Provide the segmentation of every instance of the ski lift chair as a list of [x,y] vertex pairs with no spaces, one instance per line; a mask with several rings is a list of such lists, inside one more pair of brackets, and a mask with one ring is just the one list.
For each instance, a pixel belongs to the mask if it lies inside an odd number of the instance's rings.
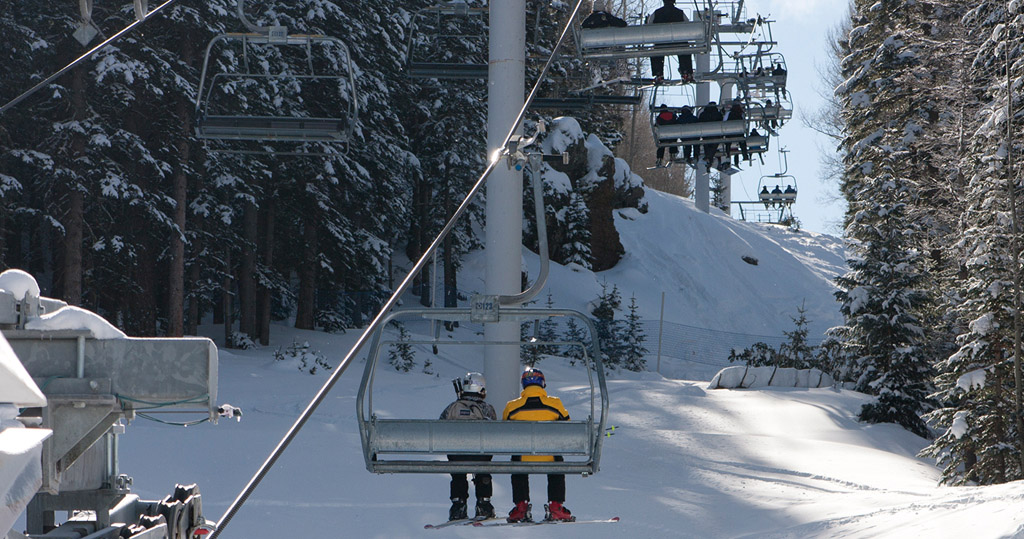
[[[272,27],[268,33],[230,33],[215,37],[207,46],[195,109],[197,138],[218,141],[256,141],[319,142],[347,144],[352,135],[356,116],[358,96],[350,54],[346,45],[336,38],[320,35],[289,35],[283,27]],[[218,44],[225,44],[225,57],[210,60]],[[278,102],[286,102],[289,109],[284,112]],[[215,64],[221,71],[212,73]],[[310,108],[296,109],[311,104]]]
[[783,173],[778,173],[771,175],[762,176],[758,183],[759,201],[764,204],[765,208],[774,207],[779,208],[791,206],[796,201],[797,191],[797,185],[795,177],[791,175]]
[[709,53],[714,34],[714,25],[712,19],[702,21],[633,25],[624,27],[578,28],[577,40],[580,57],[585,60],[608,60],[684,54],[704,54]]
[[770,92],[775,94],[780,99],[785,90],[788,72],[783,55],[779,53],[770,53],[760,50],[756,53],[744,55],[737,55],[737,59],[743,63],[743,70],[738,81],[744,93],[749,94],[757,93],[766,95]]
[[488,65],[486,61],[488,41],[487,22],[488,8],[471,8],[465,2],[455,1],[418,10],[410,22],[405,73],[411,78],[424,78],[464,80],[486,79],[488,75]]
[[[403,341],[407,345],[458,347],[478,355],[480,345],[549,346],[574,346],[582,349],[590,389],[589,410],[585,418],[565,421],[492,421],[389,418],[374,406],[373,387],[378,367],[387,344],[401,341],[387,341],[379,330],[374,336],[357,397],[357,414],[366,467],[372,473],[451,473],[592,474],[598,471],[604,430],[607,419],[608,395],[596,330],[591,320],[581,313],[571,310],[504,308],[481,311],[467,308],[411,309],[392,312],[380,327],[401,317],[415,320],[472,323],[492,323],[512,320],[536,325],[542,320],[554,318],[572,318],[589,329],[590,343],[537,342],[485,343],[479,340],[464,341],[432,339],[421,341]],[[512,455],[560,455],[565,460],[548,462],[522,462],[504,458]],[[447,461],[446,454],[463,455],[493,455],[492,461]]]

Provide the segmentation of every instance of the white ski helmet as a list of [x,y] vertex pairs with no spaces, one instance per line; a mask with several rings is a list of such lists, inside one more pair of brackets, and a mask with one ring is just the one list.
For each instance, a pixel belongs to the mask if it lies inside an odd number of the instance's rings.
[[486,395],[486,381],[484,375],[478,372],[467,372],[461,381],[462,391],[466,393],[473,393],[482,395]]

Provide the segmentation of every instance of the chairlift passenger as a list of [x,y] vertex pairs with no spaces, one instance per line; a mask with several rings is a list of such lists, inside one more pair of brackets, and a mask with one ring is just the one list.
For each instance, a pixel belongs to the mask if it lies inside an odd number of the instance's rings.
[[[658,108],[659,112],[655,119],[655,125],[671,125],[677,123],[677,116],[663,103]],[[662,142],[678,142],[680,139],[663,139],[658,141],[659,143],[656,152],[657,162],[655,167],[662,167],[666,147],[659,144]],[[669,146],[669,164],[676,159],[678,152],[678,146]]]
[[608,0],[594,0],[593,11],[581,24],[582,27],[588,29],[610,27],[626,27],[627,23],[609,12]]
[[[744,109],[739,100],[734,100],[731,105],[724,118],[724,121],[735,120],[744,120]],[[748,162],[750,159],[747,144],[745,140],[740,140],[739,145],[743,160]],[[726,160],[731,153],[731,143],[726,143]],[[735,166],[739,166],[740,155],[738,154],[733,157]]]
[[[689,22],[685,12],[675,7],[675,0],[663,0],[663,7],[656,9],[648,18],[646,23],[650,24],[681,22]],[[694,82],[693,74],[692,54],[678,54],[680,76],[684,82]],[[664,56],[650,56],[652,76],[657,83],[664,79]]]
[[[693,144],[685,144],[683,147],[683,158],[689,165],[693,165],[699,157],[700,149],[699,145]],[[694,115],[693,110],[690,106],[683,106],[680,113],[676,116],[676,124],[687,124],[694,123],[698,121],[697,117]]]
[[[723,116],[715,101],[710,101],[703,109],[698,117],[698,122],[719,122],[723,121]],[[706,169],[709,173],[718,150],[718,143],[703,144],[703,150]]]

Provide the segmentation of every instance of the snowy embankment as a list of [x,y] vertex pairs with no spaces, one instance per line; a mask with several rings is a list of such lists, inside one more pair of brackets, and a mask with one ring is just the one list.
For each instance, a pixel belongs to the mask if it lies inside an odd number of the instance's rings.
[[[847,390],[779,388],[708,391],[706,382],[671,381],[652,373],[617,373],[610,381],[612,435],[605,438],[601,472],[590,478],[569,477],[567,505],[580,519],[621,516],[621,523],[493,529],[486,535],[501,537],[786,537],[1007,537],[1024,532],[1024,483],[988,488],[938,487],[939,471],[915,455],[927,442],[893,425],[862,425],[854,417],[869,397]],[[448,478],[435,475],[374,475],[365,471],[354,414],[361,362],[352,367],[229,526],[223,537],[254,538],[305,537],[478,537],[482,532],[469,528],[423,531],[423,524],[444,521],[447,512]],[[135,490],[145,498],[162,497],[174,482],[199,482],[208,518],[219,518],[326,378],[304,374],[271,358],[272,349],[221,354],[221,399],[246,410],[242,421],[180,429],[138,420],[122,439],[121,470],[135,477]],[[432,418],[452,399],[450,378],[478,366],[439,355],[432,359],[437,375],[378,371],[375,406],[401,416]],[[552,393],[561,396],[572,414],[585,414],[587,392],[584,372],[550,357],[542,363]],[[274,348],[304,339],[336,362],[356,336],[301,332],[276,326]],[[508,476],[496,477],[494,501],[500,512],[511,508]],[[531,479],[536,511],[544,502],[544,478]]]

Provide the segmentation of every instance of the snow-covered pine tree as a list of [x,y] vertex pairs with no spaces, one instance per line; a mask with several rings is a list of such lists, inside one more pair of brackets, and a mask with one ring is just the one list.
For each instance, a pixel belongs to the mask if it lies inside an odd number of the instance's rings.
[[912,208],[920,199],[915,170],[925,165],[916,145],[922,131],[922,119],[929,116],[929,104],[913,94],[920,89],[906,80],[919,66],[923,46],[912,29],[917,14],[915,5],[894,0],[854,2],[853,27],[849,34],[850,55],[842,61],[844,81],[836,90],[842,104],[847,137],[843,142],[846,167],[842,190],[848,202],[847,227],[850,272],[836,280],[841,289],[837,295],[846,324],[833,333],[843,342],[841,351],[857,377],[857,389],[879,396],[877,402],[863,406],[860,419],[873,422],[895,422],[924,437],[929,433],[919,415],[928,410],[929,362],[922,349],[924,332],[919,318],[928,301],[925,261],[921,252],[925,236],[924,225]]
[[638,307],[635,295],[632,295],[623,333],[624,339],[624,347],[621,360],[624,369],[637,372],[646,370],[646,355],[649,351],[644,345],[646,338],[638,311]]
[[[1006,13],[1016,3],[982,2],[968,10],[962,21],[973,39],[968,50],[977,51],[964,73],[972,84],[970,108],[974,115],[963,119],[967,149],[959,167],[965,176],[966,206],[962,219],[964,230],[956,250],[962,265],[956,284],[956,313],[964,328],[957,340],[959,350],[937,365],[939,372],[936,397],[941,406],[929,415],[929,420],[943,432],[922,454],[934,457],[943,467],[943,481],[952,484],[991,484],[1017,480],[1023,476],[1020,420],[1015,401],[1014,356],[1014,269],[1020,266],[1013,253],[1011,192],[1019,197],[1019,173],[1007,170],[1007,55],[1014,85],[1020,85],[1022,13]],[[1015,120],[1014,139],[1022,136],[1019,120]],[[1019,98],[1014,100],[1014,116],[1019,119]],[[1020,153],[1020,142],[1015,142],[1013,152]]]
[[[409,372],[415,365],[415,356],[409,343],[410,335],[404,324],[396,323],[399,331],[398,341],[390,345],[388,353],[388,361],[397,371],[404,372]],[[427,368],[426,364],[423,368]]]
[[564,347],[564,355],[570,359],[570,365],[575,365],[577,361],[583,362],[584,354],[589,353],[589,350],[585,350],[587,341],[587,331],[579,325],[574,317],[568,317],[566,323],[566,330],[563,336],[563,341],[570,343],[581,343],[578,345]]
[[623,332],[622,321],[615,319],[615,312],[621,307],[621,295],[616,284],[609,289],[606,283],[601,283],[601,293],[597,299],[597,303],[591,312],[595,320],[603,355],[603,361],[606,366],[614,369],[623,366],[623,359],[625,340]]
[[[539,332],[539,339],[544,342],[557,342],[559,326],[558,321],[552,317],[544,318],[540,323]],[[554,345],[543,345],[539,347],[541,353],[554,355],[559,352],[558,347]],[[545,308],[550,309],[554,309],[554,300],[551,292],[549,291],[545,300]]]
[[577,264],[585,269],[589,269],[593,266],[591,262],[589,209],[587,207],[582,195],[574,191],[569,194],[568,204],[565,209],[566,238],[561,247],[563,251],[565,264]]
[[801,305],[797,310],[797,317],[790,317],[795,326],[792,331],[782,331],[788,340],[779,345],[779,355],[789,362],[787,366],[802,369],[807,369],[817,367],[816,349],[808,344],[807,338],[808,334],[808,323],[805,306]]
[[[406,127],[413,155],[406,158],[405,173],[412,187],[411,219],[404,234],[406,255],[413,260],[418,259],[457,208],[483,168],[486,138],[486,83],[480,80],[455,80],[411,79],[403,72],[401,76],[409,97],[396,104]],[[419,53],[439,55],[434,61],[487,64],[485,20],[478,17],[468,17],[461,21],[445,18],[442,23],[457,25],[440,30],[473,37],[462,40],[432,40],[429,33],[434,30],[432,19],[420,20],[420,33],[414,36]],[[457,307],[458,295],[457,273],[466,252],[481,245],[473,226],[482,221],[482,200],[478,197],[467,218],[462,218],[440,248],[444,306]],[[409,5],[410,12],[400,11],[404,20],[402,28],[407,33],[413,10],[436,5],[433,1],[421,0]],[[430,286],[436,279],[425,270],[418,281],[423,299],[431,296]],[[469,2],[472,7],[485,7],[480,1]],[[405,55],[408,39],[399,44]]]

